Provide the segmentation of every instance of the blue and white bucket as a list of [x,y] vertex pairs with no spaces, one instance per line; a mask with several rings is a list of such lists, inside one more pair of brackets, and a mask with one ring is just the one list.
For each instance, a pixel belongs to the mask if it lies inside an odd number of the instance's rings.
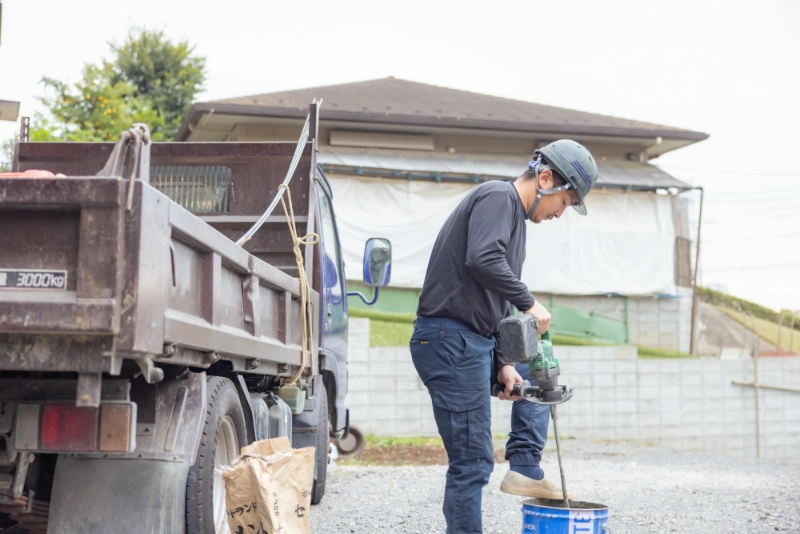
[[607,522],[609,515],[608,506],[581,501],[570,501],[570,509],[565,509],[562,501],[546,499],[531,498],[523,501],[522,511],[523,515],[523,527],[522,534],[606,534],[610,532]]

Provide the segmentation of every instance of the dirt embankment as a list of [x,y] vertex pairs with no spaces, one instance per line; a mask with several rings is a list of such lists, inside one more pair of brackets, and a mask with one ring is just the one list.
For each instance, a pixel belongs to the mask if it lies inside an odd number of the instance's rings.
[[699,306],[699,351],[701,355],[708,356],[733,358],[738,357],[749,357],[754,349],[763,350],[775,350],[775,346],[760,338],[749,329],[745,327],[722,311],[709,304],[701,302]]
[[[442,445],[423,445],[396,444],[381,446],[368,446],[361,454],[354,458],[344,458],[336,463],[341,465],[362,466],[416,466],[447,465],[447,455],[445,449]],[[495,463],[502,463],[506,461],[504,457],[505,448],[495,448]]]

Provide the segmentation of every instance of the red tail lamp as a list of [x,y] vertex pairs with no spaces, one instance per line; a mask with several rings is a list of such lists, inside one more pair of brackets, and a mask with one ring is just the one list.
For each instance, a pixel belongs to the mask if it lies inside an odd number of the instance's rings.
[[56,451],[82,451],[89,452],[97,450],[98,424],[98,408],[80,407],[70,404],[50,404],[43,406],[41,421],[41,449]]
[[46,403],[23,403],[18,406],[15,430],[15,446],[18,450],[33,451],[127,453],[135,449],[135,437],[136,407],[135,403],[112,403],[102,404],[99,408],[76,406],[71,403]]

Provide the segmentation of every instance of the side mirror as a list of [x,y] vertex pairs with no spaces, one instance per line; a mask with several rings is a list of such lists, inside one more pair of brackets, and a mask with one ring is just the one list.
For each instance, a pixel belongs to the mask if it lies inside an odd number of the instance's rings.
[[392,253],[390,240],[383,238],[370,238],[366,243],[364,256],[363,275],[364,281],[367,286],[378,288],[387,286],[390,282]]

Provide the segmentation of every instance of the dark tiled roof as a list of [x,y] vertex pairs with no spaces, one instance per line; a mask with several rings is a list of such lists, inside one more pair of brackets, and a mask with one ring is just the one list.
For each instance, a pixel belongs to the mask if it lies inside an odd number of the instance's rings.
[[573,110],[420,83],[390,77],[382,79],[248,96],[195,104],[195,111],[206,111],[211,108],[220,113],[272,116],[305,116],[310,102],[315,98],[324,98],[320,119],[335,120],[525,131],[617,136],[656,137],[697,141],[707,138],[706,134],[677,128]]

